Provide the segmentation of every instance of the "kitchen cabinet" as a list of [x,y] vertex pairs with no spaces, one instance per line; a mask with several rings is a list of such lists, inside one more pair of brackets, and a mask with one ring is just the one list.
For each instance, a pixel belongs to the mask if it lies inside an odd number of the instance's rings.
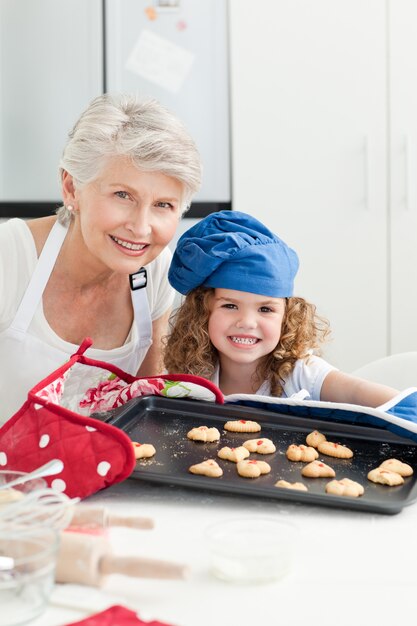
[[82,111],[92,98],[103,92],[102,15],[101,0],[0,0],[0,202],[41,202],[47,200],[57,201],[61,196],[58,169],[59,161],[69,131]]
[[[126,91],[154,97],[177,115],[184,123],[196,142],[203,164],[202,186],[196,196],[192,209],[203,209],[218,210],[230,208],[230,171],[227,24],[227,0],[182,0],[178,2],[167,2],[156,0],[152,11],[147,0],[105,0],[105,39],[106,91]],[[205,212],[197,211],[202,217]]]
[[390,260],[388,277],[390,289],[389,309],[391,336],[391,349],[393,353],[413,350],[417,350],[417,294],[413,282],[417,266],[417,79],[417,42],[416,37],[417,7],[414,0],[392,0],[389,5],[390,23],[389,63],[390,139],[389,165],[390,169],[389,190],[390,196],[388,221],[390,230],[389,247]]
[[315,303],[319,312],[330,320],[334,338],[325,348],[323,355],[346,372],[392,352],[417,349],[417,296],[409,282],[417,256],[417,224],[415,152],[417,43],[413,31],[417,10],[412,0],[379,1],[375,0],[267,0],[230,0],[230,28],[233,209],[251,212],[265,222],[299,252],[301,267],[296,282],[296,293]]

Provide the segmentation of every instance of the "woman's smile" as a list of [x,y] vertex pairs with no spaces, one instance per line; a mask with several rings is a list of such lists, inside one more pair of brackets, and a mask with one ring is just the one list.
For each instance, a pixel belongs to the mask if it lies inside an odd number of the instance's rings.
[[141,256],[143,252],[150,244],[144,243],[140,243],[131,241],[114,236],[115,235],[110,235],[110,239],[114,242],[119,249],[121,248],[121,252],[130,256]]

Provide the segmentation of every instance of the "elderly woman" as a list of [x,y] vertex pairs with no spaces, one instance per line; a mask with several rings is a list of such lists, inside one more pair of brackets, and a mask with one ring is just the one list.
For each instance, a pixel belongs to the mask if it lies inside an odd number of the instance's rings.
[[69,358],[87,335],[94,341],[88,356],[111,363],[132,374],[144,376],[158,373],[161,369],[160,340],[166,329],[174,294],[166,278],[171,256],[167,246],[174,235],[179,219],[200,186],[201,170],[199,154],[193,141],[179,120],[154,100],[141,100],[129,95],[106,94],[93,100],[71,131],[60,164],[63,204],[56,215],[28,221],[12,218],[0,227],[0,424],[9,418],[23,403],[30,388]]

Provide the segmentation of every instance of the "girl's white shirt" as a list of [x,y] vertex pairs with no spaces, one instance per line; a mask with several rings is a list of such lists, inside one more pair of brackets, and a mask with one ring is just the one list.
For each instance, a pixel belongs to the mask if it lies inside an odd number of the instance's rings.
[[[296,362],[293,370],[285,380],[282,398],[298,397],[304,399],[319,401],[322,385],[325,378],[329,372],[337,369],[322,358],[315,355],[311,355],[306,359],[300,359]],[[256,392],[256,395],[263,396],[271,396],[270,381],[264,381]],[[218,363],[211,379],[211,381],[219,387],[219,364]]]

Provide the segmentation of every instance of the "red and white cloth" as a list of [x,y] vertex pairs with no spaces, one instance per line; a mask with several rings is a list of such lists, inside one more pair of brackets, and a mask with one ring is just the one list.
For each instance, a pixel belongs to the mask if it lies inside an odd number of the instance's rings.
[[134,452],[131,440],[122,430],[81,413],[80,401],[86,413],[90,414],[95,411],[104,411],[121,405],[131,398],[140,395],[162,395],[170,397],[190,397],[222,402],[223,397],[220,391],[211,383],[202,378],[183,375],[157,376],[144,379],[139,379],[124,372],[115,366],[85,357],[84,352],[93,343],[87,338],[69,361],[30,390],[26,401],[17,413],[0,428],[0,469],[29,472],[57,457],[64,463],[61,474],[46,478],[49,486],[71,497],[85,498],[101,489],[128,478],[135,466]]
[[174,626],[164,622],[156,621],[146,622],[142,620],[136,612],[119,605],[115,605],[101,612],[76,622],[69,623],[65,626]]

